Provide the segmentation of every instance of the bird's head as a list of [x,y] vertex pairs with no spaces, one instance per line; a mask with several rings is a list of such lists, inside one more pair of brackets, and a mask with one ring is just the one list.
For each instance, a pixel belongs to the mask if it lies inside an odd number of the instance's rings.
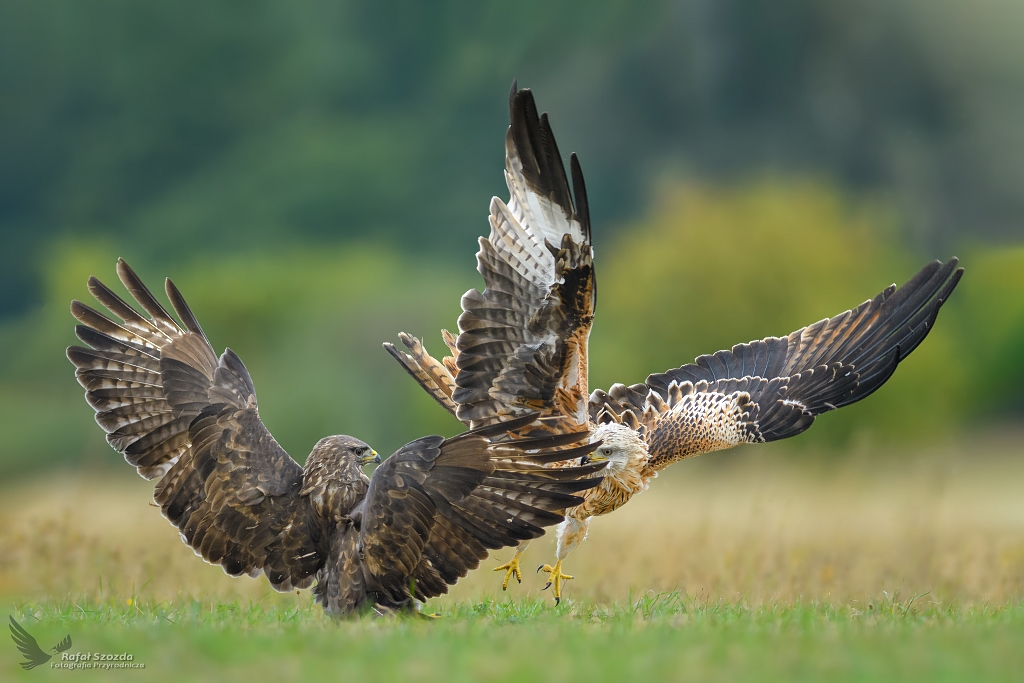
[[323,438],[316,445],[311,453],[310,458],[322,462],[331,461],[340,467],[353,466],[361,467],[371,463],[380,463],[381,459],[377,452],[363,441],[346,435],[336,435]]
[[624,425],[612,423],[600,425],[591,432],[590,438],[592,443],[600,441],[601,445],[591,454],[585,457],[584,461],[597,462],[608,461],[607,474],[613,474],[619,472],[646,459],[648,454],[645,443],[634,430]]

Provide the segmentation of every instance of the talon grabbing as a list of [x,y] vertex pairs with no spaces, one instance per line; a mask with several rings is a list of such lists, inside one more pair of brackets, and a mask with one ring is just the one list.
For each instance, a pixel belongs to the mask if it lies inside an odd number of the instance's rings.
[[518,583],[522,584],[522,576],[520,568],[520,557],[521,553],[517,551],[513,558],[507,563],[495,568],[493,571],[499,571],[506,570],[506,574],[503,581],[502,586],[503,591],[507,590],[508,583],[511,577],[514,575]]
[[546,565],[541,565],[536,572],[544,571],[549,574],[549,580],[543,590],[553,586],[554,588],[553,592],[556,605],[560,604],[562,585],[563,582],[574,578],[573,576],[562,573],[562,560],[558,560],[554,566]]

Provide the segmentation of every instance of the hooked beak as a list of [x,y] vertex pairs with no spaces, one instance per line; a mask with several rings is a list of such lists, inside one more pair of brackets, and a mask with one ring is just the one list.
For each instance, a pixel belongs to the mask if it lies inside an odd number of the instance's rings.
[[371,464],[369,463],[379,464],[382,462],[381,458],[375,450],[371,449],[369,455],[364,455],[361,459],[360,463],[362,465]]
[[[608,461],[608,457],[595,449],[595,450],[590,453],[580,457],[580,464],[581,466],[589,464],[591,462],[604,462]],[[599,447],[601,442],[596,442]]]

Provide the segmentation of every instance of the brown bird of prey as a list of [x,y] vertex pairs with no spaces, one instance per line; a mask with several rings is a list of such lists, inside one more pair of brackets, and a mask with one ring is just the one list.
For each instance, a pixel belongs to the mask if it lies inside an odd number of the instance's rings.
[[[429,355],[419,340],[404,333],[399,336],[409,353],[384,345],[433,398],[473,429],[536,411],[541,418],[519,434],[588,432],[603,444],[594,455],[611,461],[602,484],[586,493],[584,503],[567,511],[566,519],[557,529],[556,563],[538,568],[548,572],[557,602],[563,581],[573,578],[561,571],[564,559],[585,538],[591,517],[614,511],[644,489],[660,470],[685,458],[742,444],[768,442],[794,436],[809,428],[817,415],[861,400],[879,388],[931,330],[939,310],[961,278],[956,259],[928,264],[901,287],[891,286],[859,306],[781,337],[769,337],[697,358],[694,363],[649,376],[644,383],[588,392],[588,339],[595,313],[596,291],[587,197],[580,165],[574,153],[570,159],[572,191],[546,115],[539,116],[531,92],[514,87],[510,99],[511,123],[506,136],[505,178],[511,195],[507,203],[496,197],[490,201],[490,236],[479,239],[478,267],[486,286],[482,293],[472,289],[463,296],[458,336],[442,331],[452,355],[439,362]],[[507,565],[503,589],[513,574],[520,581],[519,559],[526,541]]]
[[153,500],[195,553],[232,576],[264,574],[279,592],[309,587],[328,614],[337,615],[367,608],[383,613],[408,607],[444,592],[493,550],[533,539],[564,518],[555,511],[583,503],[576,494],[593,486],[603,463],[562,470],[543,467],[566,449],[584,456],[595,448],[577,435],[552,435],[509,443],[505,432],[520,430],[536,416],[491,423],[449,439],[431,435],[409,443],[383,462],[368,479],[361,467],[381,459],[366,443],[348,436],[330,436],[317,442],[303,468],[284,451],[260,420],[253,381],[238,356],[228,349],[218,358],[178,289],[167,279],[166,292],[181,325],[163,307],[124,261],[118,260],[117,274],[148,318],[93,277],[87,286],[93,295],[118,321],[75,300],[70,310],[80,322],[75,333],[89,347],[71,346],[66,352],[109,443],[146,479],[158,479]]

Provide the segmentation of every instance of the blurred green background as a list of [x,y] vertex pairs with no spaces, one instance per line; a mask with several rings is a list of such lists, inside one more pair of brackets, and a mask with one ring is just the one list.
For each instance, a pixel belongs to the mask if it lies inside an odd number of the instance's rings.
[[116,256],[125,256],[156,289],[168,274],[181,287],[218,350],[229,344],[245,359],[259,391],[262,415],[281,443],[300,460],[323,434],[353,432],[385,453],[426,432],[455,433],[459,426],[421,392],[379,347],[401,330],[424,336],[431,351],[442,351],[438,328],[454,327],[461,293],[480,282],[472,261],[491,195],[506,196],[501,169],[509,83],[531,87],[551,117],[563,154],[578,152],[587,175],[599,267],[600,301],[592,342],[592,387],[633,381],[735,343],[790,330],[858,304],[892,282],[902,282],[928,259],[960,255],[968,273],[928,340],[872,399],[825,417],[793,447],[827,451],[891,441],[939,441],[955,430],[984,430],[1024,422],[1024,40],[1024,5],[1014,0],[660,1],[388,2],[346,1],[125,3],[113,0],[15,0],[0,4],[0,453],[0,475],[8,481],[48,467],[113,467],[119,460],[102,439],[62,350],[74,340],[68,301],[85,297],[88,274],[111,282]]

